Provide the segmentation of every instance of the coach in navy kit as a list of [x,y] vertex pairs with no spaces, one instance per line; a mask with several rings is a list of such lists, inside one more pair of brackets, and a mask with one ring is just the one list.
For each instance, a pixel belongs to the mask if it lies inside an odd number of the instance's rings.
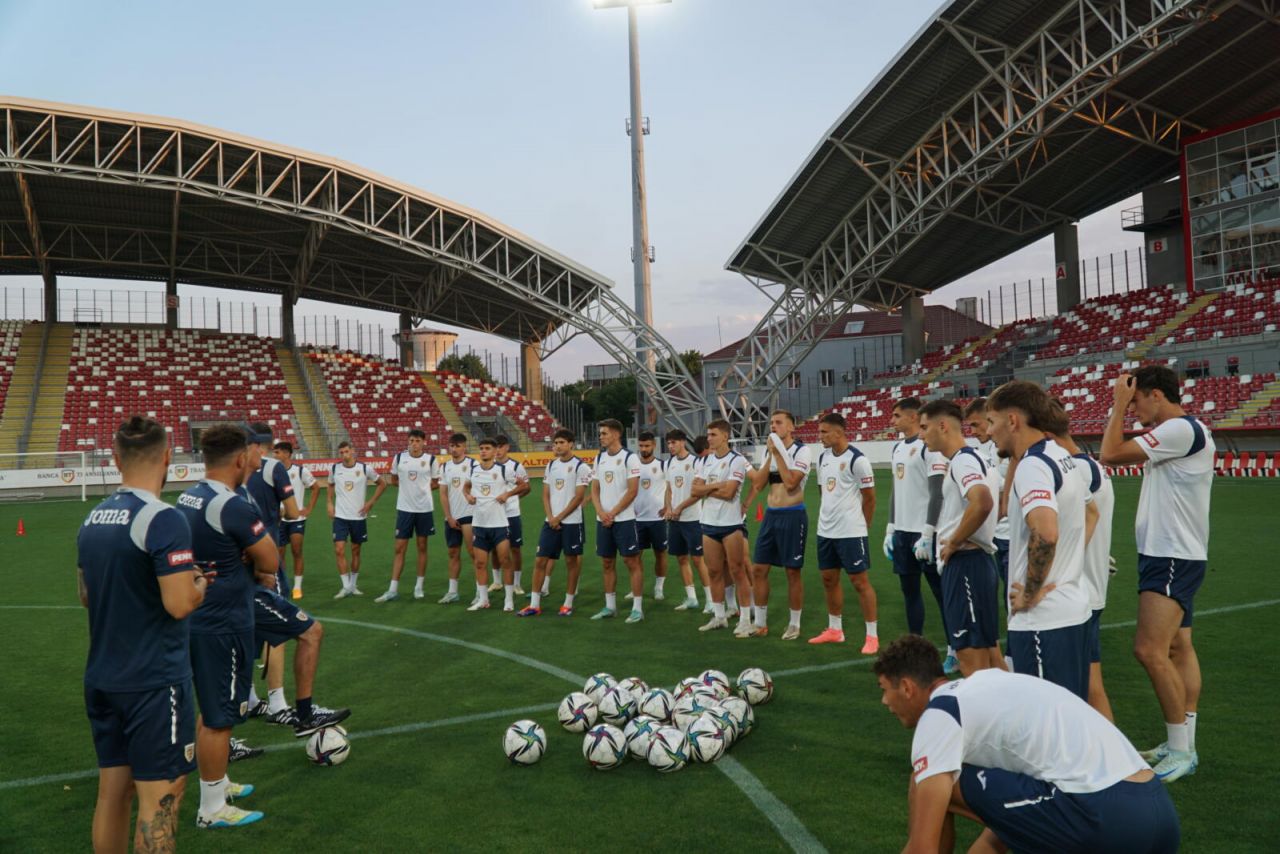
[[120,427],[113,440],[114,458],[124,484],[88,514],[77,538],[79,599],[89,614],[89,649],[84,678],[85,702],[99,763],[99,791],[93,822],[94,850],[128,849],[129,819],[135,792],[139,800],[135,844],[142,851],[145,840],[173,851],[178,814],[188,774],[194,769],[195,719],[186,617],[204,600],[207,581],[193,565],[190,528],[182,515],[156,497],[164,483],[170,458],[165,429],[151,418],[134,417]]

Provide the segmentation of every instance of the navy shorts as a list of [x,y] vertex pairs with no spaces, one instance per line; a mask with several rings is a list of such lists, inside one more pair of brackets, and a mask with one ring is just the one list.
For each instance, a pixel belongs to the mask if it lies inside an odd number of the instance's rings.
[[696,521],[676,521],[668,523],[668,548],[671,555],[678,556],[684,556],[689,555],[699,557],[703,556],[702,529],[700,522]]
[[343,542],[350,539],[353,544],[364,544],[368,539],[367,520],[348,520],[335,517],[332,521],[333,538],[334,542]]
[[1089,663],[1101,663],[1100,644],[1100,619],[1104,609],[1097,609],[1092,612],[1092,615],[1088,623],[1088,643]]
[[563,552],[566,556],[581,556],[584,552],[584,525],[580,523],[562,523],[558,529],[551,528],[545,521],[540,531],[536,553],[536,557],[549,558],[557,561]]
[[145,781],[167,781],[184,777],[195,769],[195,700],[190,679],[174,685],[139,692],[110,692],[86,687],[84,693],[85,705],[100,768],[129,766],[134,779]]
[[817,540],[818,565],[821,570],[843,569],[849,575],[860,574],[870,569],[867,537],[829,538],[818,535]]
[[728,536],[736,532],[742,533],[744,537],[747,537],[747,530],[745,524],[722,526],[701,524],[702,535],[721,543]]
[[508,527],[473,527],[473,545],[476,550],[482,550],[488,552],[493,552],[499,544],[509,539]]
[[306,519],[297,521],[281,521],[277,541],[280,546],[289,545],[292,535],[304,536]]
[[446,522],[444,528],[446,546],[451,549],[461,547],[464,542],[464,533],[462,529],[465,526],[470,526],[472,522],[472,517],[468,516],[455,519],[459,526],[456,530]]
[[993,543],[996,548],[996,565],[1002,587],[1007,589],[1008,562],[1009,556],[1009,540],[1005,539],[993,538]]
[[1161,854],[1178,850],[1180,843],[1180,821],[1167,790],[1157,778],[1143,783],[1121,781],[1095,793],[1065,793],[1054,785],[1016,772],[964,764],[959,777],[961,793],[968,806],[1006,847],[1021,852],[1070,852],[1074,854]]
[[630,557],[638,554],[640,550],[635,520],[616,521],[608,528],[597,520],[596,527],[597,535],[596,556],[611,559],[620,554],[624,557]]
[[1206,568],[1206,561],[1138,555],[1139,592],[1150,591],[1157,592],[1177,602],[1183,609],[1182,627],[1191,627],[1193,615],[1193,599],[1203,581]]
[[958,551],[952,554],[941,572],[945,626],[948,634],[948,643],[955,649],[983,649],[997,646],[999,635],[999,596],[995,563],[993,557],[978,549]]
[[758,565],[784,567],[797,570],[803,566],[807,537],[808,517],[803,504],[785,508],[767,508],[755,543],[752,562]]
[[651,549],[656,552],[667,552],[669,543],[669,529],[668,522],[664,520],[648,521],[641,521],[637,520],[636,525],[638,546],[642,550]]
[[413,512],[397,510],[395,529],[395,539],[402,540],[407,540],[414,537],[428,537],[435,534],[434,517],[433,512]]
[[507,516],[508,534],[508,540],[512,548],[519,548],[523,546],[523,531],[522,518],[519,516]]
[[254,634],[255,654],[263,642],[274,647],[301,636],[315,624],[315,620],[288,600],[278,593],[257,587],[254,591],[254,605],[255,627]]
[[1008,654],[1013,660],[1015,672],[1039,677],[1064,687],[1087,702],[1089,675],[1088,634],[1088,619],[1077,625],[1048,630],[1010,630],[1007,635]]
[[920,561],[915,558],[913,549],[921,534],[917,532],[895,531],[893,539],[893,570],[896,575],[911,575],[936,572],[934,565],[931,561]]
[[254,632],[248,631],[223,634],[191,634],[190,647],[194,687],[204,725],[216,729],[225,729],[244,722],[248,709],[248,701],[252,677]]

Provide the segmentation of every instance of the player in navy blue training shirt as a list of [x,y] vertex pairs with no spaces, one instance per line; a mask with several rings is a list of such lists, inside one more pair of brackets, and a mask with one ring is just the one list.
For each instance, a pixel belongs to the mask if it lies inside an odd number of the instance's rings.
[[220,424],[207,428],[199,439],[207,476],[180,496],[177,504],[191,527],[193,552],[197,565],[217,571],[219,579],[190,621],[193,680],[202,715],[197,736],[197,756],[201,780],[201,801],[197,816],[197,827],[238,827],[262,819],[262,812],[248,812],[228,804],[228,798],[243,797],[253,788],[232,783],[226,777],[231,728],[246,718],[253,659],[255,582],[274,585],[279,558],[273,541],[267,535],[266,526],[247,494],[238,492],[252,470],[246,433],[236,425]]
[[136,850],[174,851],[177,819],[187,776],[194,768],[195,714],[186,617],[204,601],[208,580],[193,566],[190,528],[182,515],[156,497],[165,481],[170,456],[165,429],[151,418],[135,417],[120,426],[113,439],[114,460],[122,475],[122,486],[88,515],[78,534],[79,597],[89,613],[90,643],[84,681],[86,706],[100,767],[99,790],[92,831],[95,850],[128,850],[129,820],[135,791],[139,802],[135,836]]

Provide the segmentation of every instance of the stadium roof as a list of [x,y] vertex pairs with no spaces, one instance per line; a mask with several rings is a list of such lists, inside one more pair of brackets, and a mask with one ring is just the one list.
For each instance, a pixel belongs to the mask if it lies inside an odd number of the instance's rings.
[[61,275],[167,281],[273,293],[397,312],[524,341],[541,341],[611,288],[610,280],[480,213],[342,161],[178,120],[0,96],[0,173],[11,172],[0,181],[0,274]]
[[1177,172],[1182,138],[1275,108],[1280,101],[1280,18],[1275,2],[1079,2],[1057,0],[953,0],[937,12],[822,137],[802,166],[729,260],[728,269],[770,281],[803,283],[816,267],[868,286],[856,301],[872,306],[894,306],[910,295],[934,290],[1050,233],[1060,223],[1080,219]]

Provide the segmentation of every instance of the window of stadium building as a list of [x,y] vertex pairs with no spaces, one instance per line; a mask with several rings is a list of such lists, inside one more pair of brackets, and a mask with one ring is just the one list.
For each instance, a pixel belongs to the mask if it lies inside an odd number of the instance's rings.
[[1198,289],[1212,289],[1240,283],[1280,277],[1280,119],[1268,121],[1193,143],[1186,147],[1188,199],[1191,210],[1191,233],[1195,284]]

